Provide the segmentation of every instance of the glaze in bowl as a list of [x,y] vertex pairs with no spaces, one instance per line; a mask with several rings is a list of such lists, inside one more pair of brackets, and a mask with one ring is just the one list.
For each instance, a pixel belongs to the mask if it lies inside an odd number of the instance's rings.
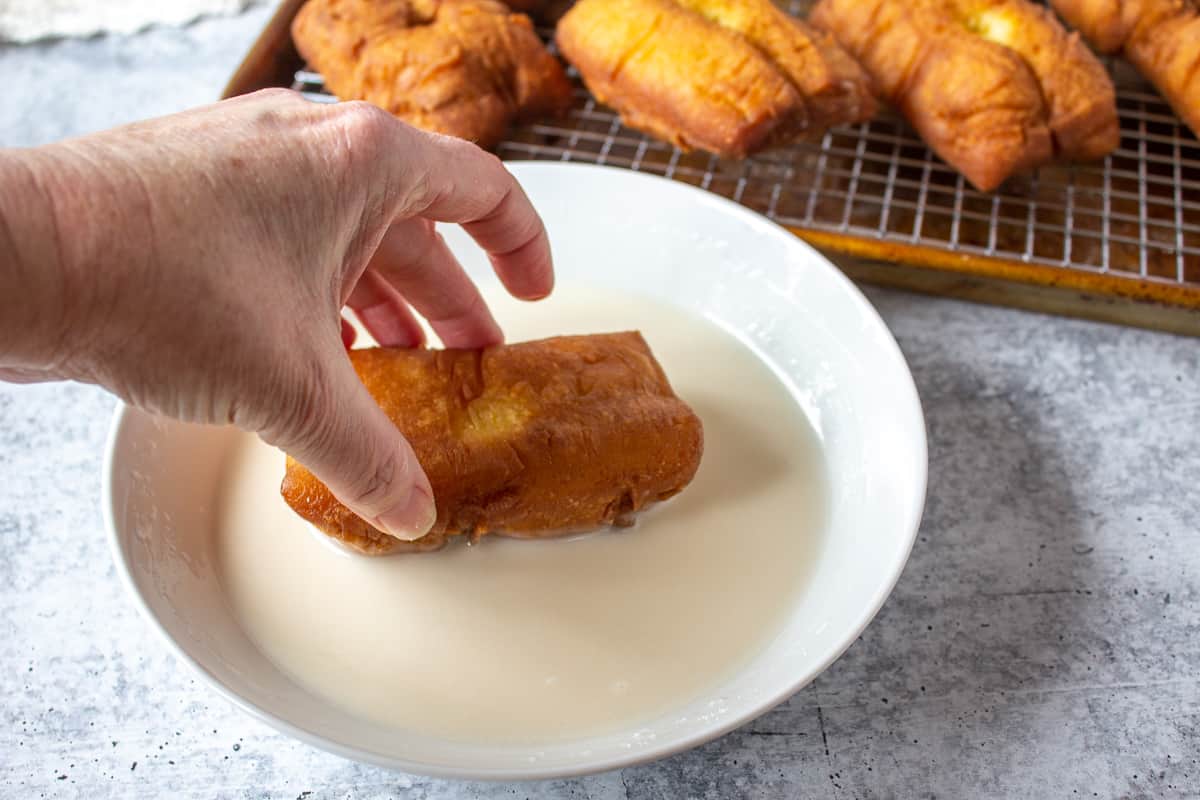
[[[859,291],[825,257],[786,231],[738,205],[677,182],[611,168],[543,163],[509,163],[548,225],[560,285],[583,284],[648,296],[701,315],[736,336],[785,383],[819,439],[829,485],[828,511],[804,588],[788,599],[783,629],[734,676],[682,708],[615,733],[538,746],[449,742],[360,719],[298,686],[265,657],[242,630],[226,599],[212,545],[216,519],[213,499],[224,455],[237,431],[162,420],[128,407],[117,410],[106,452],[103,507],[117,569],[147,620],[213,690],[279,731],[348,758],[409,772],[448,777],[511,780],[548,778],[596,772],[660,758],[718,737],[784,701],[832,663],[865,628],[887,597],[904,567],[922,515],[927,467],[925,429],[917,393],[903,356],[881,319]],[[459,229],[445,229],[445,237],[471,275],[486,289],[499,286],[484,256]]]

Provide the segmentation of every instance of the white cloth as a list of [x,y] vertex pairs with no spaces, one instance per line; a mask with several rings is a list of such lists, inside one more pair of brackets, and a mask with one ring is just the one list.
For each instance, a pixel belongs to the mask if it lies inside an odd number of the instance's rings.
[[236,13],[264,0],[0,0],[0,41],[26,42],[49,37],[87,36],[99,33],[133,33],[153,24],[178,25],[188,23],[203,15]]

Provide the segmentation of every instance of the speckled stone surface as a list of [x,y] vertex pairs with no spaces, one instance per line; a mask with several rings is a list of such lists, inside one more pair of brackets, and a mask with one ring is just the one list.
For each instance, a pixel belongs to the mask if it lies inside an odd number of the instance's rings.
[[[869,290],[908,356],[927,411],[932,476],[926,517],[913,556],[892,597],[859,641],[819,679],[777,710],[712,744],[658,763],[579,780],[517,785],[467,784],[402,776],[354,764],[279,736],[216,698],[169,655],[137,615],[111,567],[98,506],[101,452],[114,402],[99,390],[76,385],[0,388],[0,797],[618,798],[1146,797],[1199,797],[1200,784],[1200,341],[895,293]],[[34,144],[211,100],[267,17],[261,8],[237,18],[206,21],[186,29],[0,49],[0,144]]]

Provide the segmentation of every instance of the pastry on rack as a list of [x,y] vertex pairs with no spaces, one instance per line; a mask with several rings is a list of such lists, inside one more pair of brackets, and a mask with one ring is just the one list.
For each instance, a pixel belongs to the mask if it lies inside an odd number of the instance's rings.
[[562,337],[477,350],[365,349],[349,353],[359,376],[378,403],[410,441],[431,482],[438,515],[432,531],[411,543],[392,538],[351,513],[305,468],[289,458],[281,491],[286,501],[302,517],[328,535],[366,554],[436,550],[451,537],[496,534],[525,538],[539,538],[612,525],[629,525],[637,512],[682,490],[696,473],[704,444],[700,419],[674,392],[641,334],[631,333]]
[[514,13],[497,0],[309,0],[293,20],[292,33],[298,52],[323,78],[327,89],[340,98],[366,100],[423,129],[471,140],[487,148],[496,144],[512,122],[564,112],[570,102],[571,88],[560,63],[547,51],[525,15]]
[[641,129],[684,149],[701,149],[726,157],[739,157],[821,131],[831,125],[867,120],[875,113],[876,103],[868,77],[857,63],[827,34],[818,32],[764,0],[579,0],[559,21],[555,38],[561,53],[578,69],[585,83],[599,101],[616,109],[627,125]]
[[1047,162],[1057,155],[1071,159],[1101,158],[1117,146],[1119,135],[1114,89],[1102,66],[1074,35],[1068,34],[1056,19],[1026,0],[821,0],[810,15],[814,24],[831,31],[864,65],[885,97],[901,110],[932,149],[982,191],[991,191],[1010,176]]
[[1040,84],[1057,155],[1070,160],[1093,160],[1102,158],[1118,147],[1120,135],[1114,87],[1106,69],[1076,33],[1067,31],[1046,7],[1023,0],[952,0],[953,9],[970,30],[987,40],[1005,46],[1020,55],[1032,69]]
[[1051,0],[1051,4],[1072,25],[1080,30],[1097,49],[1106,54],[1122,54],[1160,91],[1187,125],[1200,137],[1200,8],[1194,0]]

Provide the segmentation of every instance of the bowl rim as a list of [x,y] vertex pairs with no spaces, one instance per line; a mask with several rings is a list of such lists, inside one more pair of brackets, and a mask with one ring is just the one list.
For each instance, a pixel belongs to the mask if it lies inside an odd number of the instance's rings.
[[899,521],[903,546],[860,617],[813,669],[757,702],[749,709],[676,738],[658,741],[644,749],[603,758],[583,759],[572,765],[534,767],[522,766],[481,768],[417,762],[353,746],[288,721],[238,695],[190,655],[166,630],[137,586],[116,521],[115,499],[113,492],[116,455],[122,432],[130,415],[145,413],[120,401],[113,414],[104,449],[101,488],[101,511],[116,571],[143,618],[177,659],[186,664],[201,681],[235,707],[270,727],[318,749],[354,761],[401,772],[438,778],[495,781],[523,781],[571,778],[649,763],[699,746],[716,739],[770,711],[799,692],[840,658],[872,621],[893,590],[909,560],[924,511],[928,482],[928,441],[923,409],[913,376],[899,344],[876,309],[854,283],[824,255],[786,229],[746,207],[697,187],[659,176],[600,165],[533,161],[506,161],[505,167],[517,166],[520,171],[576,171],[620,173],[636,181],[666,183],[703,202],[714,204],[756,229],[773,236],[784,235],[837,280],[857,310],[882,334],[881,344],[903,368],[898,407],[907,407],[913,414],[916,451],[912,454],[919,470],[915,478],[913,510],[908,519]]

